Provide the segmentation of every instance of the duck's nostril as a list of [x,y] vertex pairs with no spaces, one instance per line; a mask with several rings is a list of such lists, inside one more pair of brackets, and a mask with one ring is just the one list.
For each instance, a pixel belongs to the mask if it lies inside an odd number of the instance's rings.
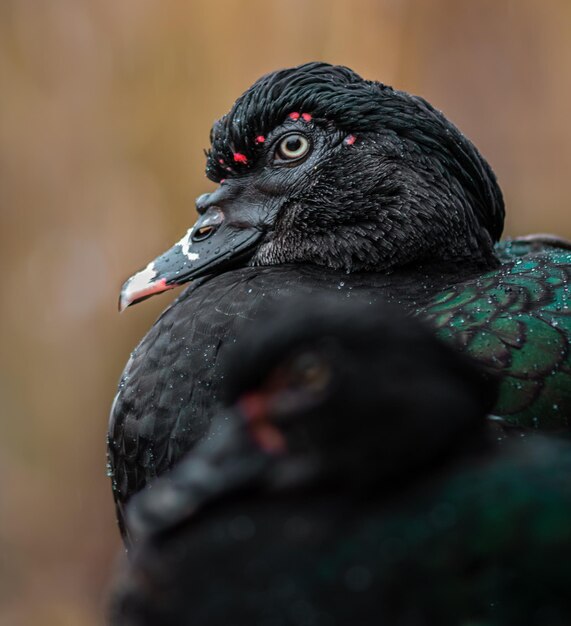
[[203,241],[208,238],[217,230],[218,226],[212,225],[206,225],[196,229],[192,234],[192,241],[197,242]]

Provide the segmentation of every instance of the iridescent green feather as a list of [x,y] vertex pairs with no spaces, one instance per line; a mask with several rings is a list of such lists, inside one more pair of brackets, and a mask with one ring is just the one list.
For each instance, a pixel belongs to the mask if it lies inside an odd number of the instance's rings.
[[497,249],[502,265],[499,269],[457,285],[439,295],[420,313],[436,327],[440,336],[453,342],[480,361],[487,369],[501,379],[499,400],[494,412],[517,425],[552,430],[567,428],[571,421],[571,251],[534,242],[502,242]]

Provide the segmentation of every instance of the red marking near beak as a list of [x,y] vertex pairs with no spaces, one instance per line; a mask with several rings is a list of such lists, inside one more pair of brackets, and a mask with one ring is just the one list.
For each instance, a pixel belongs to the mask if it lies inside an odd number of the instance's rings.
[[255,140],[257,144],[261,143],[264,143],[265,141],[265,137],[261,135],[258,135]]
[[312,115],[308,113],[302,113],[301,118],[306,122],[310,122],[312,119]]
[[289,118],[295,121],[299,119],[300,117],[300,113],[298,112],[293,112],[289,114]]
[[286,444],[285,439],[278,429],[274,425],[269,422],[267,400],[263,393],[251,392],[242,396],[239,401],[238,405],[247,422],[249,431],[256,442],[265,452],[272,454],[279,454],[286,452]]
[[345,140],[346,145],[352,145],[355,143],[356,139],[357,138],[353,135],[348,135]]
[[235,162],[240,163],[246,164],[248,161],[247,157],[244,154],[240,153],[234,153],[233,156]]
[[167,281],[165,277],[152,284],[146,289],[142,291],[138,294],[141,296],[146,296],[151,295],[162,292],[169,289],[175,287],[173,286],[167,285]]

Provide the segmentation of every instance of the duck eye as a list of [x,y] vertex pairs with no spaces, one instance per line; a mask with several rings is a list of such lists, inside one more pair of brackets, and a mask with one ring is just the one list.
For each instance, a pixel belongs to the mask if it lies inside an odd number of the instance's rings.
[[310,143],[307,137],[298,133],[292,133],[282,138],[278,144],[275,155],[275,159],[278,161],[290,161],[290,162],[299,160],[306,156],[310,148]]
[[323,391],[331,379],[331,371],[329,366],[322,355],[314,352],[304,352],[296,357],[293,361],[290,368],[290,378],[292,385],[298,388],[303,388],[315,392]]

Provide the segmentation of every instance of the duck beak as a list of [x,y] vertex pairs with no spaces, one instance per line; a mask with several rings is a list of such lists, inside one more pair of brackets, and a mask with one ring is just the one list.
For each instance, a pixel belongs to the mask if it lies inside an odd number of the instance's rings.
[[219,272],[231,266],[242,263],[250,257],[263,234],[263,229],[250,225],[227,223],[223,211],[216,207],[211,207],[205,212],[180,240],[171,248],[151,262],[146,267],[129,278],[122,286],[119,301],[119,310],[122,311],[129,306],[152,296],[188,282],[194,279],[215,272]]

